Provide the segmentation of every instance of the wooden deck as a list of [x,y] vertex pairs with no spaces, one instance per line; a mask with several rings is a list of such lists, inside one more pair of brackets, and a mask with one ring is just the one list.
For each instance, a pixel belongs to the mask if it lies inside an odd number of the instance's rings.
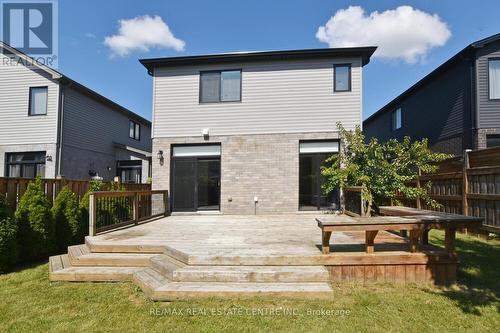
[[[447,283],[454,280],[457,260],[442,249],[425,244],[418,253],[410,253],[408,240],[396,234],[383,231],[379,233],[374,253],[365,253],[365,233],[361,231],[333,232],[331,253],[325,256],[321,251],[321,232],[315,220],[325,214],[298,214],[293,215],[259,216],[173,216],[147,223],[86,238],[86,244],[69,248],[68,255],[51,257],[51,279],[69,281],[93,281],[132,280],[152,298],[158,300],[167,300],[184,297],[254,295],[319,296],[334,292],[328,282],[335,281],[355,281],[365,283],[385,281]],[[353,218],[346,216],[327,215],[329,220],[345,221]]]

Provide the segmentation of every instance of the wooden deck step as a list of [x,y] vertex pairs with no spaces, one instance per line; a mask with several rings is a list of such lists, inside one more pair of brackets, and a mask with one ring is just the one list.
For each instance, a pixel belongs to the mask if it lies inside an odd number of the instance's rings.
[[174,271],[175,271],[186,266],[183,262],[177,260],[167,255],[154,255],[150,260],[150,266],[155,270],[169,279],[172,280]]
[[133,276],[132,281],[141,288],[146,295],[151,298],[154,291],[164,285],[170,282],[165,276],[151,268],[145,268],[134,273]]
[[49,277],[51,281],[127,281],[131,281],[134,273],[142,269],[141,267],[110,267],[102,266],[84,267],[72,266],[67,255],[60,255],[58,256],[53,256],[49,258]]
[[186,267],[176,269],[173,273],[170,279],[174,281],[195,282],[288,282],[329,282],[329,274],[327,270],[324,266],[184,266]]
[[289,297],[295,297],[322,298],[331,296],[333,291],[328,283],[208,283],[186,282],[170,282],[152,291],[148,296],[154,300],[164,301],[189,298],[212,297],[232,297],[272,296]]
[[96,253],[90,252],[90,249],[85,244],[81,245],[72,246],[68,247],[68,256],[72,266],[97,266],[120,267],[145,267],[149,266],[149,259],[157,254],[143,253]]

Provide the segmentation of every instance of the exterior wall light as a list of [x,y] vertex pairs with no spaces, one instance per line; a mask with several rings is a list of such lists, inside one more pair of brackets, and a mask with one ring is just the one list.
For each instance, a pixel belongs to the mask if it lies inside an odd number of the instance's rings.
[[45,156],[46,161],[47,161],[51,162],[53,159],[51,155],[46,155],[48,156]]
[[164,161],[163,152],[163,150],[159,150],[157,154],[157,158],[159,161],[160,165],[163,165]]

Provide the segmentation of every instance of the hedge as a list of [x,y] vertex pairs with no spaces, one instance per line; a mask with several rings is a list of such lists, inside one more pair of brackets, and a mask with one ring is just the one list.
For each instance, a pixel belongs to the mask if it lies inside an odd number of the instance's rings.
[[18,227],[18,233],[19,257],[21,261],[26,261],[44,258],[53,253],[55,248],[54,239],[54,225],[51,210],[51,206],[43,190],[41,179],[38,178],[28,184],[27,189],[19,202],[15,215],[16,220]]
[[80,242],[83,237],[84,229],[83,231],[80,219],[80,210],[77,197],[68,187],[64,187],[59,193],[54,201],[52,212],[55,228],[55,243],[58,252],[66,252],[68,245],[74,245]]
[[17,236],[17,226],[13,218],[4,196],[0,194],[0,273],[8,271],[12,266],[16,263],[18,255],[18,248],[16,236]]

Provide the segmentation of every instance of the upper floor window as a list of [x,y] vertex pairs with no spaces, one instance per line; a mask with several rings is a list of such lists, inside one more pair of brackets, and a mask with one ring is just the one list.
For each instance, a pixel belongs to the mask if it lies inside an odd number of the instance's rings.
[[397,108],[399,109],[394,110],[392,114],[392,130],[396,130],[402,127],[402,117],[401,108]]
[[30,87],[29,106],[29,116],[42,115],[47,115],[47,101],[48,87]]
[[492,99],[500,99],[500,59],[490,59],[488,63],[489,63],[489,98]]
[[350,91],[351,89],[351,65],[349,64],[341,64],[337,65],[334,65],[334,91],[337,92]]
[[131,120],[129,122],[129,137],[136,140],[140,140],[140,124],[137,123]]
[[227,102],[241,101],[241,70],[229,70],[225,71],[218,71],[200,72],[200,103]]

